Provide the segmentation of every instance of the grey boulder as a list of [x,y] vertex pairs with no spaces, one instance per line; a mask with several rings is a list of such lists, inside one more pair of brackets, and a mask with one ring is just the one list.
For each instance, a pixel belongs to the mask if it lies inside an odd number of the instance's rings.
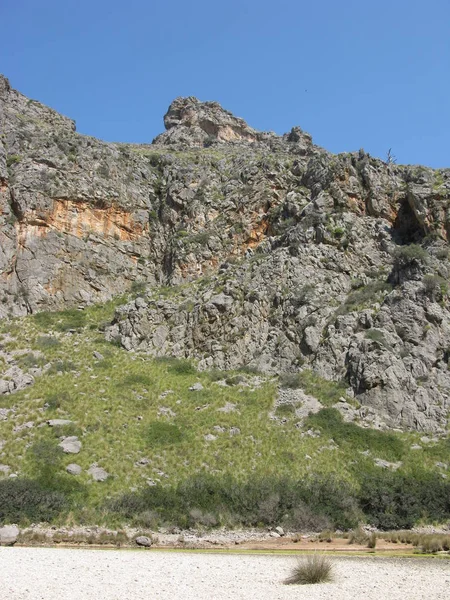
[[0,528],[0,545],[10,546],[15,544],[20,532],[19,528],[15,525],[7,525]]
[[143,547],[151,547],[152,543],[151,539],[149,537],[145,536],[138,536],[135,540],[137,545]]
[[80,452],[82,445],[77,436],[70,436],[63,439],[59,445],[62,449],[64,453],[77,454]]

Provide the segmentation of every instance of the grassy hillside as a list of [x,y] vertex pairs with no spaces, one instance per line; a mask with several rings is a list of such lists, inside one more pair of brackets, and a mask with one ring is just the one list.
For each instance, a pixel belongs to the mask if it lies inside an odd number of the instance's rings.
[[[190,362],[171,359],[155,359],[127,351],[104,340],[101,325],[112,318],[115,308],[124,298],[106,305],[57,313],[44,313],[0,324],[0,348],[12,354],[16,363],[26,370],[44,366],[44,372],[29,388],[0,398],[0,408],[12,409],[0,423],[0,463],[9,466],[16,479],[0,472],[0,521],[50,520],[58,523],[119,524],[129,522],[149,526],[165,525],[253,525],[284,522],[289,527],[352,526],[360,520],[368,520],[382,527],[408,527],[418,520],[450,520],[450,486],[442,463],[448,462],[450,447],[449,439],[423,442],[417,433],[381,432],[344,422],[334,406],[343,392],[342,386],[321,380],[311,373],[280,378],[283,385],[301,387],[315,396],[327,407],[301,422],[293,405],[276,406],[278,379],[247,372],[198,372]],[[58,445],[63,437],[76,436],[83,444],[78,454],[64,454]],[[95,482],[88,470],[94,463],[110,474],[105,481]],[[83,470],[78,476],[65,473],[68,465],[76,462]],[[402,464],[395,469],[376,466],[377,459]],[[51,427],[46,422],[52,419],[65,419],[69,424]]]

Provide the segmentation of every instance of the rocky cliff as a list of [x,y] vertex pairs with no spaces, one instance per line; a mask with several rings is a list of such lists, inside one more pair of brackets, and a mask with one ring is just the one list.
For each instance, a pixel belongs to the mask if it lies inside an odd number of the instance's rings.
[[325,378],[344,382],[361,405],[358,409],[343,406],[351,418],[370,418],[379,425],[445,432],[450,404],[450,333],[447,287],[449,274],[448,239],[450,228],[450,171],[388,164],[363,152],[334,155],[314,145],[311,136],[296,127],[283,136],[256,131],[214,102],[203,103],[193,97],[175,99],[164,118],[166,132],[147,145],[105,143],[76,133],[74,122],[11,89],[7,79],[0,77],[0,317],[100,302],[131,289],[143,291],[136,300],[120,309],[105,334],[128,349],[197,359],[200,368],[230,369],[244,366],[274,373],[312,368]]

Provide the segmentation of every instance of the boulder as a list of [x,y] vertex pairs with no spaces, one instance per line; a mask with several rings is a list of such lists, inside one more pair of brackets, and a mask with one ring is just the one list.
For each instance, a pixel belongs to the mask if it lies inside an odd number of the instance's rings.
[[152,543],[152,541],[149,537],[145,536],[139,536],[135,538],[135,541],[138,546],[145,547],[151,547]]
[[73,475],[77,475],[81,474],[82,470],[81,466],[77,465],[79,464],[71,463],[66,468],[66,472]]
[[15,544],[19,535],[20,531],[16,525],[7,525],[0,528],[0,546],[2,545],[7,546],[11,546]]
[[106,480],[109,476],[109,474],[103,468],[99,467],[96,465],[92,465],[88,470],[87,472],[91,475],[94,481],[98,482],[102,482]]
[[70,436],[63,439],[59,445],[62,449],[64,453],[77,454],[79,453],[82,447],[82,443],[78,439],[78,437],[74,436]]

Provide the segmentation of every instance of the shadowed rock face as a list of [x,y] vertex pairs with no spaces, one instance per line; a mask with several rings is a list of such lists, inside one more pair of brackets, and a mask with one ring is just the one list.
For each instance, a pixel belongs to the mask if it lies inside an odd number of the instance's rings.
[[[312,144],[311,136],[297,127],[282,136],[255,130],[214,102],[201,102],[193,97],[175,99],[164,118],[166,132],[147,145],[105,143],[76,133],[73,121],[11,89],[8,81],[0,76],[0,317],[103,301],[130,289],[136,283],[146,285],[147,294],[121,309],[106,336],[119,339],[125,348],[198,359],[200,367],[235,368],[246,364],[271,372],[297,370],[307,365],[328,379],[345,380],[366,411],[375,411],[385,425],[443,432],[449,409],[449,315],[447,298],[450,171],[385,164],[362,151],[335,156]],[[161,296],[156,286],[170,286]]]

